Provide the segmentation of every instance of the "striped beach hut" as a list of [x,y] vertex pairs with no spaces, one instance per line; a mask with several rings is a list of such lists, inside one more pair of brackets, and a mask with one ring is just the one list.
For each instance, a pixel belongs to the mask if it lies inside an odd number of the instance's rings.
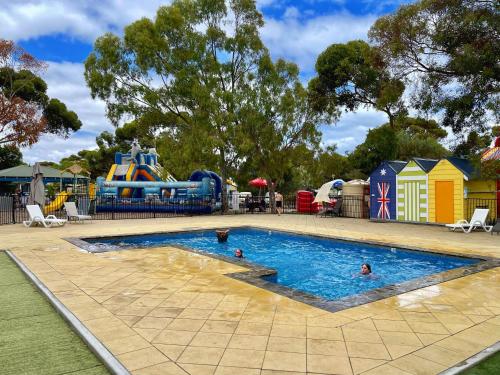
[[[489,208],[491,217],[496,217],[495,185],[495,181],[484,180],[478,179],[478,172],[469,160],[452,157],[440,160],[428,174],[429,222],[444,223],[453,223],[463,219],[469,220],[475,208],[479,207],[484,208],[485,204]],[[469,207],[467,201],[480,204]]]
[[370,219],[387,220],[396,220],[397,196],[396,191],[397,187],[396,178],[397,174],[403,169],[407,162],[399,161],[384,161],[370,174]]
[[428,222],[428,173],[439,161],[434,159],[413,158],[397,175],[397,220],[401,221],[420,222]]

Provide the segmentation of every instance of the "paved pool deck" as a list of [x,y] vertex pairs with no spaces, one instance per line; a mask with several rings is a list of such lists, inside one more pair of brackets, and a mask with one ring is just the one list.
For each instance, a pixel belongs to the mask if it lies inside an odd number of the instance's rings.
[[97,254],[86,253],[63,238],[130,234],[247,225],[370,241],[478,256],[500,257],[500,236],[483,233],[452,233],[441,227],[391,223],[373,223],[365,220],[292,215],[256,215],[194,217],[139,220],[99,221],[83,224],[69,224],[62,228],[25,228],[20,225],[0,226],[0,248],[11,250],[94,334],[134,375],[214,375],[405,374],[423,375],[440,373],[500,340],[500,267],[492,269],[334,313],[313,307],[224,275],[246,270],[241,266],[171,247],[130,250]]

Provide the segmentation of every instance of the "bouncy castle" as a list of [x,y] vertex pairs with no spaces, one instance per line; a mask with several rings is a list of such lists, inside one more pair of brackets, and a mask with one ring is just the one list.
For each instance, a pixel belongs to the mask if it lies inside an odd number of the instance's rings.
[[131,152],[123,154],[118,151],[115,155],[115,162],[112,166],[106,178],[101,177],[97,179],[97,193],[100,199],[96,209],[100,211],[144,211],[206,213],[211,212],[220,206],[222,186],[222,180],[214,171],[194,171],[187,181],[177,181],[170,173],[166,172],[158,162],[158,156],[155,150],[151,149],[146,153],[140,149],[139,144],[135,140],[130,151]]

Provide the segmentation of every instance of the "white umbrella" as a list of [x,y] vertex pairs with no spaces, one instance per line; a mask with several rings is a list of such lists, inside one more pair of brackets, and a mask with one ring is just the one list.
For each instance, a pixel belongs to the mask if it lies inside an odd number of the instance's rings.
[[333,180],[322,185],[319,190],[313,202],[314,203],[328,202],[330,201],[329,194],[330,191],[334,182]]
[[29,204],[39,204],[42,208],[45,203],[45,189],[43,181],[43,174],[41,170],[41,167],[39,163],[35,163],[34,167],[33,165],[32,179],[30,183],[30,195],[28,201]]
[[343,185],[344,181],[340,179],[337,179],[326,183],[321,186],[313,202],[314,203],[330,202],[330,199],[329,194],[332,187],[333,186],[337,187]]

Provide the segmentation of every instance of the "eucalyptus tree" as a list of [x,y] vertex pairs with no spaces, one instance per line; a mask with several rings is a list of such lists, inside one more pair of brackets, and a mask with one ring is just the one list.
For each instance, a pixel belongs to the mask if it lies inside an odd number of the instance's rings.
[[363,106],[373,108],[387,114],[391,127],[395,127],[396,119],[406,116],[406,110],[402,98],[405,87],[404,83],[392,75],[387,66],[376,49],[365,42],[360,40],[356,40],[343,44],[333,44],[325,49],[318,57],[315,66],[317,74],[309,83],[311,98],[317,111],[332,113],[340,107],[344,108],[348,111],[354,111]]
[[443,115],[442,125],[449,127],[457,134],[473,129],[481,131],[487,127],[488,120],[497,121],[500,117],[500,3],[496,0],[420,0],[411,4],[403,5],[394,13],[379,18],[372,27],[368,36],[395,74],[409,82],[417,90],[412,104],[422,110],[435,112]]
[[[93,50],[85,62],[85,78],[93,97],[105,100],[107,107],[107,115],[116,126],[123,118],[135,118],[154,113],[158,128],[167,128],[177,131],[189,131],[198,128],[193,134],[205,134],[197,140],[206,148],[211,148],[217,157],[220,173],[224,182],[229,170],[241,160],[237,146],[241,141],[242,108],[255,89],[260,62],[269,55],[259,36],[259,28],[263,26],[263,17],[257,10],[254,0],[174,0],[171,5],[159,7],[154,20],[143,18],[127,26],[122,37],[108,33],[96,39]],[[224,212],[227,206],[226,192],[223,188],[222,199]]]
[[262,58],[256,78],[256,89],[244,104],[243,111],[246,120],[243,128],[245,133],[244,142],[240,146],[249,157],[248,161],[261,176],[267,178],[272,210],[275,211],[274,191],[276,185],[283,181],[285,173],[301,164],[301,159],[310,151],[318,148],[321,138],[321,134],[318,129],[320,124],[330,120],[330,116],[323,115],[313,109],[309,100],[308,93],[300,81],[298,67],[294,64],[281,59],[274,62],[268,57]]

